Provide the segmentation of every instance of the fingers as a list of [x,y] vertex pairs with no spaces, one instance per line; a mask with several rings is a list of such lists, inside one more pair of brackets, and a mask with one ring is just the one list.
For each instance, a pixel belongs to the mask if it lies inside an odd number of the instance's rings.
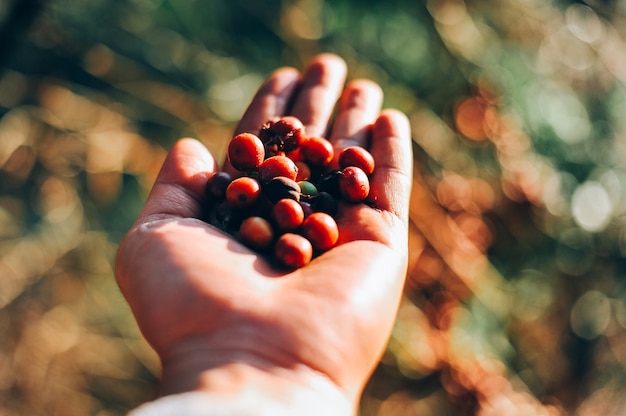
[[381,88],[374,82],[367,80],[356,80],[349,83],[346,87],[341,97],[337,117],[335,121],[330,139],[335,149],[335,159],[333,168],[336,168],[339,150],[350,146],[357,145],[367,148],[369,147],[370,126],[374,123],[380,112],[383,99],[383,93]]
[[[378,208],[389,211],[407,222],[408,216],[408,201],[412,175],[412,152],[409,123],[405,115],[395,110],[386,110],[380,113],[383,97],[382,89],[375,83],[367,80],[354,80],[343,89],[347,74],[346,62],[334,54],[322,54],[313,58],[301,76],[294,68],[283,68],[274,72],[260,88],[245,113],[235,132],[258,132],[264,123],[271,118],[288,114],[298,117],[304,124],[307,136],[326,136],[334,109],[339,99],[339,106],[330,139],[335,147],[335,168],[340,149],[353,145],[358,145],[369,148],[376,161],[376,169],[371,179],[370,201]],[[231,173],[236,173],[227,160],[223,169]]]
[[300,80],[300,73],[294,68],[285,67],[274,71],[261,86],[250,103],[235,130],[235,134],[243,132],[249,132],[257,134],[263,125],[271,118],[284,115],[287,110],[291,100]]
[[384,110],[374,124],[371,132],[372,136],[370,150],[376,162],[376,168],[370,179],[370,194],[368,198],[377,208],[391,212],[407,223],[410,190],[412,181],[412,172],[413,160],[409,121],[404,114],[396,110]]
[[136,223],[144,223],[151,220],[169,217],[181,217],[200,218],[202,211],[202,202],[204,197],[207,179],[217,170],[217,164],[210,152],[199,142],[193,139],[181,139],[173,147],[166,158],[143,209]]
[[[338,56],[331,54],[320,54],[312,59],[301,76],[294,68],[283,68],[274,72],[259,89],[237,127],[234,133],[247,132],[258,133],[264,123],[277,116],[285,115],[289,113],[297,117],[302,121],[309,136],[322,136],[326,134],[331,116],[346,79],[347,69],[345,62]],[[223,169],[231,174],[236,172],[226,159]]]
[[[263,125],[269,120],[275,117],[284,115],[288,108],[300,80],[300,73],[294,68],[285,67],[274,71],[261,86],[244,113],[234,132],[235,135],[244,132],[249,132],[257,134]],[[232,174],[237,174],[226,158],[224,162],[223,170]]]
[[338,56],[331,54],[321,54],[312,59],[304,72],[301,84],[297,93],[291,114],[297,117],[303,122],[307,136],[326,136],[330,119],[343,88],[347,73],[346,63]]

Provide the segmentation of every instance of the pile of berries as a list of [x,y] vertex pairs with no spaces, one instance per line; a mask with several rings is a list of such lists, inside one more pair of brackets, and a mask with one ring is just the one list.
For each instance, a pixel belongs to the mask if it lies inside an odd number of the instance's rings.
[[335,158],[333,145],[324,137],[306,137],[304,125],[297,117],[285,116],[268,121],[257,134],[241,133],[232,138],[228,146],[227,155],[230,165],[238,172],[235,176],[225,172],[215,173],[207,183],[209,206],[208,221],[234,236],[247,246],[273,259],[286,268],[293,269],[306,265],[314,257],[332,248],[339,240],[339,230],[335,220],[340,202],[358,203],[366,199],[370,191],[369,177],[374,171],[374,158],[364,147],[356,146],[344,148],[338,156],[338,169],[331,170],[329,166]]

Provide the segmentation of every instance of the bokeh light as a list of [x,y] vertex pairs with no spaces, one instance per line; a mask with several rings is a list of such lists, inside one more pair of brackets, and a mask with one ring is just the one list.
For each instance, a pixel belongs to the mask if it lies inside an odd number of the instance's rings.
[[120,415],[156,394],[159,370],[155,355],[142,338],[112,276],[116,244],[135,219],[168,150],[178,137],[197,137],[222,161],[225,145],[254,91],[271,71],[284,64],[299,67],[315,53],[331,51],[346,58],[351,78],[368,77],[380,83],[385,93],[385,107],[397,107],[410,117],[415,154],[415,173],[410,206],[409,265],[406,289],[388,348],[367,386],[359,409],[362,416],[429,415],[622,415],[626,375],[626,118],[626,5],[625,1],[459,0],[402,1],[302,0],[240,2],[151,0],[50,0],[8,0],[0,3],[0,288],[0,414]]

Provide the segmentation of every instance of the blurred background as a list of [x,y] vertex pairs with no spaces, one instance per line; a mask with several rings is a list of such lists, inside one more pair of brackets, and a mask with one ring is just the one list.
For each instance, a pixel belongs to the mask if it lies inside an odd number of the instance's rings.
[[142,339],[113,279],[112,262],[118,241],[134,220],[168,149],[181,136],[197,137],[219,157],[252,94],[271,70],[284,65],[300,67],[316,52],[337,52],[349,62],[350,78],[367,77],[380,82],[386,93],[385,106],[398,108],[410,116],[415,147],[415,177],[412,196],[409,276],[404,298],[389,346],[362,399],[361,416],[432,415],[625,415],[626,403],[626,51],[626,0],[433,0],[417,1],[385,0],[179,1],[171,0],[0,0],[0,415],[121,415],[154,395],[160,370],[154,354]]

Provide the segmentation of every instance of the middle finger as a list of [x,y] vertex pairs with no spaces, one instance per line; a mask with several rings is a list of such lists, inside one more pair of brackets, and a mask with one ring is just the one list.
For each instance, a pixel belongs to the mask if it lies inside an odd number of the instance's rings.
[[321,54],[311,60],[303,75],[301,84],[292,109],[291,114],[301,120],[304,125],[307,136],[326,136],[330,119],[342,90],[346,78],[347,68],[345,61],[336,55],[328,54]]
[[337,117],[335,121],[330,139],[335,149],[335,158],[333,168],[336,168],[337,160],[341,149],[356,145],[367,148],[369,147],[370,128],[374,123],[380,114],[383,98],[383,92],[379,85],[369,80],[356,80],[349,83],[342,94]]

